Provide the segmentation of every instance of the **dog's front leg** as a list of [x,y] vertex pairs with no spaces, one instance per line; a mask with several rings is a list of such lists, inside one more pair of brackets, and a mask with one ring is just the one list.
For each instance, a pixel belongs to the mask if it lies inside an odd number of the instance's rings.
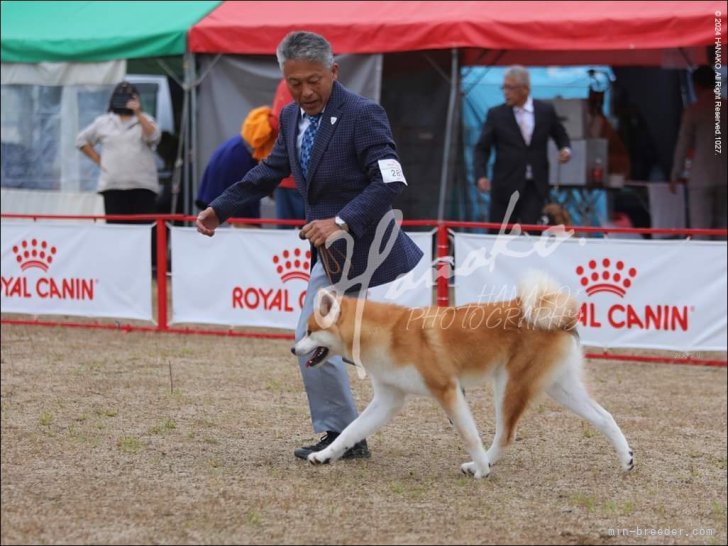
[[452,384],[447,388],[437,392],[436,397],[454,423],[465,444],[466,448],[473,461],[461,464],[461,472],[473,476],[477,479],[488,477],[490,470],[490,463],[484,449],[475,423],[466,400],[459,385]]
[[405,396],[403,392],[395,388],[374,383],[374,398],[363,412],[351,423],[341,433],[326,449],[308,455],[308,461],[313,464],[325,464],[338,459],[342,457],[346,451],[375,432],[393,418],[403,405]]

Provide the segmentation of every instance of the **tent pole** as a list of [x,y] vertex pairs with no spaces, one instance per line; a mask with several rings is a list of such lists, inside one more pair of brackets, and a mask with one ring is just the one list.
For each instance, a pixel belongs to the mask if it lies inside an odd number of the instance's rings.
[[185,166],[183,151],[184,144],[186,140],[186,135],[188,104],[189,95],[187,90],[183,84],[184,96],[179,132],[179,136],[177,149],[177,153],[174,165],[171,190],[171,201],[170,214],[176,214],[177,210],[177,206],[180,190],[180,179]]
[[197,162],[198,144],[197,139],[198,135],[197,128],[197,88],[199,83],[196,79],[196,59],[194,53],[190,53],[191,80],[192,84],[191,90],[190,115],[190,132],[191,152],[189,158],[191,178],[190,181],[190,205],[186,213],[194,215],[195,211],[194,206],[194,202],[197,191],[198,184],[197,177]]
[[191,202],[190,189],[190,137],[191,113],[192,109],[190,103],[191,91],[194,84],[194,77],[192,65],[194,59],[190,51],[186,51],[184,57],[184,73],[185,83],[184,87],[187,98],[186,102],[187,110],[185,113],[187,120],[182,136],[184,139],[184,155],[183,186],[184,190],[183,209],[185,214],[191,214],[190,200]]
[[453,132],[455,104],[457,92],[457,84],[459,68],[458,65],[458,52],[457,48],[452,48],[451,53],[451,73],[450,82],[451,84],[445,131],[445,138],[441,173],[440,192],[438,208],[438,221],[442,221],[444,217],[445,198],[447,193],[447,187],[449,175],[449,169]]

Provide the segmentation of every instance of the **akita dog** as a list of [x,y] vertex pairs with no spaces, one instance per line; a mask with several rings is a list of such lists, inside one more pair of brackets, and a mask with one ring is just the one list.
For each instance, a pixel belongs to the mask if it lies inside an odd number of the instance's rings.
[[[408,394],[432,396],[439,402],[458,431],[472,460],[461,465],[461,472],[480,478],[488,476],[491,468],[514,438],[519,419],[530,402],[543,392],[593,425],[612,442],[624,471],[634,468],[633,452],[611,414],[590,397],[582,381],[583,356],[576,330],[579,308],[577,300],[561,291],[548,277],[538,272],[529,274],[519,285],[517,298],[508,301],[452,307],[409,308],[339,296],[325,289],[319,291],[306,336],[293,346],[296,355],[313,354],[306,365],[312,367],[319,365],[330,355],[338,354],[352,362],[358,349],[361,363],[371,378],[375,397],[367,407],[327,448],[309,455],[308,460],[313,464],[328,463],[341,457],[348,449],[386,424],[401,409]],[[496,430],[491,447],[485,451],[463,391],[489,380],[493,383]]]

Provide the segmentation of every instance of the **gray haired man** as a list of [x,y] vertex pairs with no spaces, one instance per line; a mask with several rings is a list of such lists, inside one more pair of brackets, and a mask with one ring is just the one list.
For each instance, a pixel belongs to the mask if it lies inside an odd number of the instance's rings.
[[[292,174],[305,203],[306,221],[300,233],[312,245],[312,268],[306,296],[296,332],[296,341],[304,337],[318,288],[332,284],[346,290],[353,288],[347,280],[368,277],[370,287],[389,282],[414,268],[423,255],[415,243],[394,224],[391,203],[407,186],[396,151],[387,115],[379,105],[348,90],[337,81],[338,69],[330,43],[319,34],[294,30],[285,37],[277,48],[277,58],[294,101],[281,111],[279,137],[270,155],[200,213],[196,223],[198,231],[210,237],[221,222],[235,215],[238,208],[247,202],[268,195],[282,179]],[[299,363],[308,399],[314,432],[325,434],[317,444],[295,449],[295,456],[305,460],[311,452],[323,450],[358,416],[351,392],[345,364],[338,357],[319,363],[315,353],[301,357]],[[320,255],[328,238],[342,230],[350,235],[354,243],[350,258],[349,279],[340,278],[345,266],[325,268]],[[381,219],[392,217],[390,237],[394,237],[392,251],[378,264],[368,264],[368,255]],[[347,449],[344,458],[370,457],[366,439]],[[345,241],[339,240],[329,248],[331,256],[347,256]]]

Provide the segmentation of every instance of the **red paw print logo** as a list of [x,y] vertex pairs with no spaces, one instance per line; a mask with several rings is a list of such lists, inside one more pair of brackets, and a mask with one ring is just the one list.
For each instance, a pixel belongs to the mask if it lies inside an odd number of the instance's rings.
[[580,283],[585,289],[586,293],[590,296],[599,292],[610,292],[618,295],[624,297],[626,290],[630,288],[634,279],[637,274],[637,269],[633,267],[627,268],[623,261],[620,260],[613,263],[609,258],[603,258],[600,263],[595,260],[590,260],[586,267],[581,265],[576,268],[576,274],[580,276]]
[[24,239],[21,243],[12,247],[12,251],[16,255],[16,259],[23,271],[33,268],[38,268],[47,273],[47,271],[57,253],[57,248],[48,244],[46,241],[40,241],[34,238],[30,242]]
[[272,261],[276,267],[276,271],[284,283],[292,279],[299,279],[308,281],[310,277],[309,271],[311,254],[310,250],[303,251],[297,248],[292,251],[285,250],[279,255],[275,255]]

